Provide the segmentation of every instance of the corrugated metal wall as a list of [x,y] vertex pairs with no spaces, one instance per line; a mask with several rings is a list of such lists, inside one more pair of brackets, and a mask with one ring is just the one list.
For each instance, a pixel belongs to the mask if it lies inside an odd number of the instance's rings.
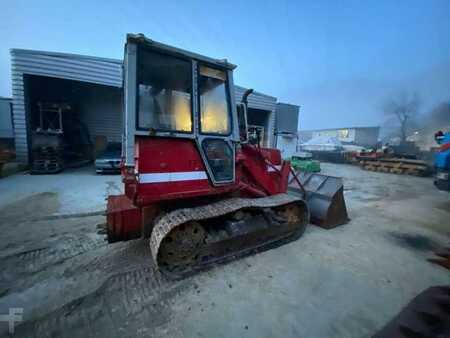
[[88,126],[92,141],[94,141],[96,136],[106,136],[108,142],[122,142],[123,124],[122,101],[122,93],[121,89],[102,86],[91,86],[91,88],[87,88],[83,91],[84,95],[79,100],[79,106],[82,121]]
[[[248,103],[250,108],[260,109],[265,110],[271,111],[275,111],[276,105],[276,98],[274,97],[257,92],[253,92],[248,98]],[[239,86],[235,86],[235,96],[236,102],[240,102],[244,93],[247,89]]]
[[282,103],[277,103],[276,108],[275,114],[276,118],[276,146],[281,152],[282,158],[289,159],[296,151],[298,139],[298,128],[299,110],[299,106],[290,104]]
[[6,98],[0,98],[0,138],[11,138],[11,140],[14,136],[14,132],[12,123],[11,108],[12,99]]
[[277,103],[276,108],[276,127],[277,133],[287,132],[288,133],[296,134],[298,130],[299,106],[290,104],[282,103]]
[[13,118],[15,130],[15,138],[16,156],[19,161],[28,163],[28,147],[25,106],[24,87],[24,74],[36,75],[67,79],[118,87],[122,87],[122,63],[118,60],[107,59],[69,54],[36,51],[16,49],[11,49],[12,78],[13,108]]
[[[272,147],[275,143],[274,132],[275,134],[275,115],[276,103],[277,99],[271,96],[257,92],[253,92],[248,98],[248,104],[250,108],[265,110],[271,112],[269,113],[268,128],[267,126],[268,137],[266,146]],[[240,102],[243,95],[246,90],[246,88],[238,86],[235,86],[235,98],[236,102]]]

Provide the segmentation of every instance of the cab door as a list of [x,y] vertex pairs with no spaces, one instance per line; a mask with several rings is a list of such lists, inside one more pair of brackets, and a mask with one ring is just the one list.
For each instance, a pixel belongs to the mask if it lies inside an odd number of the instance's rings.
[[233,88],[232,84],[231,73],[219,68],[198,62],[197,67],[198,132],[197,137],[199,149],[213,185],[221,185],[234,182],[235,178],[235,141],[238,136],[235,131],[236,127],[236,120],[234,102],[231,92]]

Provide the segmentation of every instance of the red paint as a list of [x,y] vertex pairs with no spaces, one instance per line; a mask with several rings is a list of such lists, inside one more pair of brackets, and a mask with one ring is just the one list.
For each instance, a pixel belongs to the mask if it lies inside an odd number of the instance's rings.
[[120,195],[116,196],[109,196],[107,203],[107,212],[108,238],[111,242],[113,241],[126,240],[139,237],[141,232],[141,210],[133,205],[132,201],[124,195]]
[[[269,149],[265,148],[261,149],[252,145],[243,145],[237,161],[237,166],[240,170],[239,171],[238,180],[251,185],[253,187],[265,192],[267,196],[288,191],[287,190],[287,184],[290,167],[290,162],[282,161],[280,151],[276,149]],[[274,169],[273,166],[282,164],[281,170]],[[269,167],[275,170],[273,171],[269,171]]]
[[[136,169],[139,174],[156,173],[185,172],[194,172],[192,171],[207,172],[203,163],[194,141],[189,139],[137,137],[136,148]],[[155,183],[137,183],[137,188],[129,191],[134,195],[128,197],[134,200],[138,206],[142,206],[152,203],[169,200],[188,198],[224,193],[236,189],[236,184],[232,184],[222,187],[215,187],[207,180],[192,180],[190,181],[167,182]],[[136,184],[135,182],[129,184]]]
[[[236,178],[234,183],[214,187],[209,180],[198,180],[171,182],[145,183],[138,183],[137,175],[155,173],[186,172],[198,171],[207,172],[194,140],[174,138],[136,137],[136,172],[124,169],[122,171],[123,181],[125,185],[125,196],[109,196],[107,212],[108,226],[115,238],[129,239],[141,232],[142,222],[140,208],[151,205],[157,205],[166,201],[187,199],[197,197],[204,197],[212,195],[221,195],[232,192],[238,195],[249,197],[259,197],[286,192],[290,167],[290,162],[282,161],[280,151],[276,149],[262,148],[251,145],[244,145],[237,151],[235,168]],[[282,165],[280,169],[273,167]]]

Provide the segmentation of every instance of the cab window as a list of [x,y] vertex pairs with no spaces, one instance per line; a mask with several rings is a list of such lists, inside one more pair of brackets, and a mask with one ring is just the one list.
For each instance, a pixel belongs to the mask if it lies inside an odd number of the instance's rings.
[[138,112],[137,125],[138,129],[152,129],[162,131],[192,132],[192,111],[191,107],[192,77],[191,63],[185,60],[145,50],[141,50],[138,55]]
[[200,101],[200,132],[207,134],[229,135],[231,132],[230,108],[228,94],[226,86],[227,82],[227,76],[225,71],[219,70],[202,65],[199,67],[199,81],[198,86]]

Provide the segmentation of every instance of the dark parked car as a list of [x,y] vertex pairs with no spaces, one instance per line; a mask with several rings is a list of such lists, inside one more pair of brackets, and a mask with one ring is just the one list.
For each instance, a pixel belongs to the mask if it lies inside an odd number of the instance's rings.
[[109,143],[106,148],[104,152],[96,158],[95,163],[96,173],[100,174],[107,173],[120,173],[121,153],[121,143]]

